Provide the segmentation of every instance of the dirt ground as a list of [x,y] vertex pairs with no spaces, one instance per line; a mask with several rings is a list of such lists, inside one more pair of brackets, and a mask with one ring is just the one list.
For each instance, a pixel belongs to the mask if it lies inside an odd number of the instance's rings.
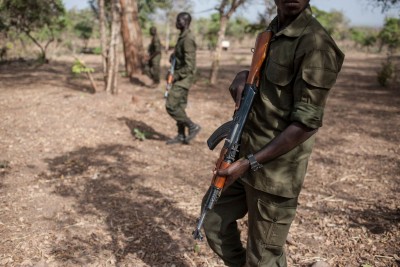
[[[122,76],[119,80],[119,94],[112,96],[102,91],[92,94],[87,79],[75,78],[70,74],[71,58],[62,57],[40,66],[27,62],[16,62],[0,65],[0,266],[224,266],[204,242],[194,241],[191,235],[198,215],[202,196],[208,188],[214,163],[218,156],[220,147],[213,151],[208,150],[205,141],[218,126],[230,119],[233,111],[233,104],[227,92],[227,87],[237,71],[247,67],[250,61],[250,49],[233,51],[223,56],[220,85],[211,87],[207,82],[210,55],[206,50],[198,53],[199,73],[197,81],[190,93],[187,111],[190,117],[204,128],[190,145],[165,146],[165,140],[175,134],[175,124],[165,111],[163,95],[164,84],[156,90],[144,84],[132,83]],[[303,190],[300,197],[298,211],[286,247],[290,266],[308,266],[315,261],[324,260],[332,266],[400,266],[400,85],[394,85],[390,88],[381,88],[376,81],[376,73],[383,59],[383,55],[348,52],[341,74],[328,102],[323,126],[319,132]],[[83,56],[85,62],[100,71],[100,62],[96,56]],[[244,241],[246,236],[246,219],[240,222]],[[95,75],[97,84],[101,87],[101,76],[98,70]]]

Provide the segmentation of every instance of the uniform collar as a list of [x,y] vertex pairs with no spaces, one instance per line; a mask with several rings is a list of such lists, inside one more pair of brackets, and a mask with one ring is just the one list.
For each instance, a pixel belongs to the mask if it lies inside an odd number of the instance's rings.
[[310,5],[308,5],[298,16],[295,20],[286,27],[280,31],[278,33],[278,16],[275,17],[271,23],[269,27],[269,29],[273,31],[274,32],[276,36],[284,35],[290,37],[298,37],[303,33],[304,29],[308,24],[312,17],[312,13]]
[[187,36],[190,31],[190,29],[187,29],[183,31],[179,36],[179,38],[182,38],[186,36],[186,34]]

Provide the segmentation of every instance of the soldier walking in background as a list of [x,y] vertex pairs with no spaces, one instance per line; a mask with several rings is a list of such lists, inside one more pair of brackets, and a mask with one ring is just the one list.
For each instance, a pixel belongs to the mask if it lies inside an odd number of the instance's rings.
[[[190,13],[182,12],[178,14],[176,21],[176,27],[180,32],[175,48],[175,50],[170,59],[175,56],[176,61],[172,87],[169,91],[166,101],[166,109],[169,115],[176,121],[177,127],[177,136],[167,141],[167,144],[187,144],[198,134],[201,129],[201,127],[193,122],[188,117],[185,111],[187,105],[188,93],[194,81],[194,77],[196,69],[196,43],[194,37],[189,28],[191,21]],[[186,135],[186,127],[188,130],[188,135]]]
[[160,69],[161,53],[161,49],[162,49],[160,40],[158,36],[156,26],[155,28],[154,26],[150,28],[150,34],[152,37],[150,45],[148,47],[148,54],[145,69],[145,74],[149,76],[152,80],[153,82],[153,86],[156,87],[159,85],[160,81]]

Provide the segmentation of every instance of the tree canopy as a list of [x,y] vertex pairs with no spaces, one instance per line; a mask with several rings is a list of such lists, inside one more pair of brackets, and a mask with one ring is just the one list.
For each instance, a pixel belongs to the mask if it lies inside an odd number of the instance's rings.
[[382,10],[383,12],[388,10],[392,8],[400,8],[400,0],[371,0],[371,3],[375,4],[382,7]]
[[329,12],[324,11],[317,8],[317,7],[313,6],[312,9],[313,13],[315,17],[322,25],[328,32],[330,34],[337,38],[342,39],[343,35],[343,32],[347,29],[348,23],[348,21],[344,15],[341,11],[333,10]]
[[[55,35],[65,27],[65,9],[61,0],[31,0],[27,1],[21,0],[3,0],[0,4],[0,21],[1,29],[6,30],[14,29],[18,32],[24,33],[41,49],[41,57],[45,59],[45,54],[47,46],[55,39]],[[44,46],[40,44],[40,40],[46,35],[47,42]]]
[[395,50],[400,47],[400,19],[394,18],[390,18],[386,19],[385,24],[382,30],[379,35],[380,39],[382,40],[383,44],[387,45],[391,50]]

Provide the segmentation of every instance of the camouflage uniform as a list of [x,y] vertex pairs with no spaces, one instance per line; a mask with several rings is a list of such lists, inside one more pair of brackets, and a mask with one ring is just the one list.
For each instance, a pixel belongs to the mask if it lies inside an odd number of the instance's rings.
[[[240,157],[259,151],[292,123],[299,122],[312,129],[316,129],[322,126],[324,109],[329,92],[335,82],[345,57],[330,36],[313,16],[309,5],[290,25],[278,32],[277,17],[272,21],[269,28],[274,34],[266,61],[260,76],[260,86],[242,136],[241,142]],[[245,263],[250,266],[286,266],[286,257],[283,247],[297,208],[297,199],[303,184],[308,162],[315,140],[315,134],[313,136],[287,153],[263,164],[263,168],[255,172],[249,171],[224,191],[213,210],[208,213],[204,226],[210,246],[225,262],[228,266],[243,266]],[[237,229],[236,220],[244,217],[247,212],[249,227],[247,249],[243,249],[240,239],[240,234]]]
[[187,104],[188,92],[194,81],[194,77],[196,70],[196,43],[193,35],[189,29],[188,29],[180,34],[175,47],[175,53],[174,53],[176,60],[173,85],[169,92],[166,102],[166,109],[168,113],[177,123],[178,131],[178,135],[186,136],[184,131],[185,127],[189,128],[189,139],[185,138],[187,142],[193,137],[193,131],[196,127],[196,135],[200,128],[200,127],[192,122],[188,117],[185,111]]
[[150,56],[156,53],[159,53],[151,59],[149,61],[147,66],[146,67],[145,72],[153,81],[153,82],[157,84],[160,83],[160,71],[161,51],[162,47],[158,36],[156,34],[152,39],[150,44],[148,48],[148,53]]

